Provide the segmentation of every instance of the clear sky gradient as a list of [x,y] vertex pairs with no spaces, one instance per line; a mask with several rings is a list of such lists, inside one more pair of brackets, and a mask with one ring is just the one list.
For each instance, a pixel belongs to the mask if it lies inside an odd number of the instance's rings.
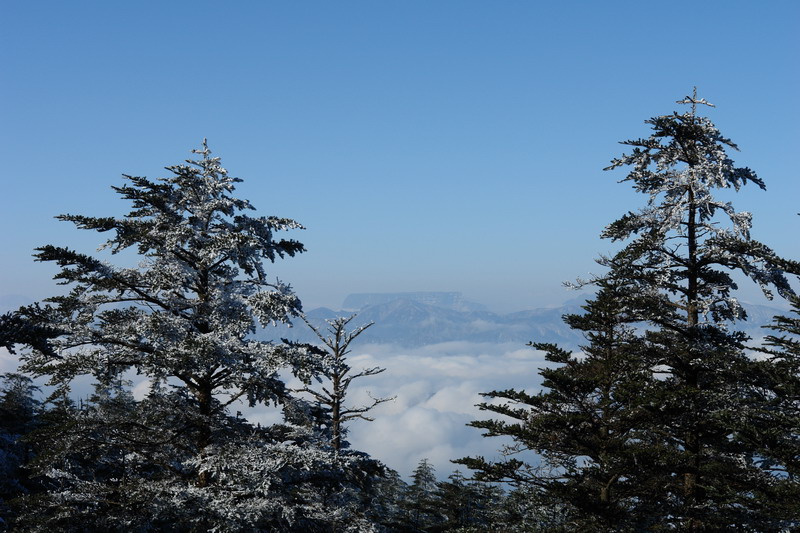
[[276,266],[272,272],[293,285],[308,308],[323,305],[338,308],[348,292],[455,290],[500,312],[552,305],[572,297],[560,284],[595,269],[593,259],[613,246],[598,237],[604,225],[646,201],[619,181],[625,174],[601,171],[624,148],[616,142],[649,134],[644,119],[673,111],[693,86],[718,108],[708,111],[712,119],[743,151],[733,156],[738,165],[752,167],[767,184],[767,193],[752,187],[733,198],[737,208],[754,212],[754,236],[787,256],[800,260],[800,184],[796,162],[800,137],[800,1],[599,2],[461,1],[221,2],[3,2],[0,6],[0,151],[2,268],[0,298],[38,299],[54,294],[53,266],[32,263],[32,249],[45,243],[66,244],[90,252],[102,239],[52,219],[56,214],[121,215],[129,209],[109,187],[121,183],[121,173],[162,177],[162,167],[182,161],[205,138],[233,175],[243,178],[238,195],[251,200],[261,214],[293,217],[308,228],[293,235],[307,245],[307,253]]

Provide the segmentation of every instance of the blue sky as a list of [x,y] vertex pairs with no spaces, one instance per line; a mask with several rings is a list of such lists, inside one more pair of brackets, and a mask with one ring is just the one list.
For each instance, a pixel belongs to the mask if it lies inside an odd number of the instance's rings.
[[551,305],[573,297],[560,284],[594,269],[593,258],[612,247],[598,237],[604,225],[645,202],[603,167],[624,150],[616,142],[648,134],[644,119],[676,109],[674,102],[698,86],[699,94],[717,105],[708,115],[743,150],[733,159],[759,172],[769,190],[746,189],[735,197],[736,207],[754,212],[754,236],[788,257],[800,259],[800,185],[796,163],[800,134],[799,2],[626,2],[418,1],[266,2],[3,2],[0,6],[0,134],[3,262],[0,297],[38,299],[54,294],[53,267],[31,262],[32,248],[46,243],[67,244],[89,252],[101,239],[54,220],[56,214],[120,215],[129,208],[110,189],[124,174],[164,176],[162,167],[179,162],[205,137],[231,173],[244,179],[238,191],[263,213],[291,217],[308,227],[294,236],[306,244],[309,252],[276,266],[272,272],[293,285],[308,307],[337,306],[351,292],[441,290],[458,291],[501,312]]

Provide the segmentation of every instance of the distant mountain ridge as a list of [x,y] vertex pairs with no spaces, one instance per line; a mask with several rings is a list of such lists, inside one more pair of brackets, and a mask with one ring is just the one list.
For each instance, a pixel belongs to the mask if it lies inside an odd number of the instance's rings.
[[420,303],[436,307],[458,311],[487,311],[486,306],[465,300],[460,292],[439,292],[422,291],[418,292],[384,293],[361,293],[351,294],[346,297],[342,305],[342,310],[358,311],[367,307],[389,303],[398,300],[406,300]]
[[[346,298],[341,311],[321,307],[306,312],[307,319],[322,331],[327,331],[326,320],[358,314],[352,323],[353,328],[371,322],[375,323],[358,338],[361,344],[392,344],[404,347],[415,347],[446,342],[461,341],[481,343],[517,343],[521,346],[531,341],[556,343],[567,349],[576,349],[586,341],[581,334],[570,329],[562,320],[563,314],[582,313],[582,299],[573,300],[560,307],[527,310],[506,314],[497,314],[486,310],[485,306],[464,300],[459,293],[418,292],[414,293],[368,293],[351,295]],[[786,313],[782,309],[759,305],[745,305],[749,319],[735,327],[756,339],[770,333],[761,326],[771,323],[773,316]],[[260,331],[257,337],[263,339],[289,339],[294,341],[315,343],[319,340],[302,321],[296,320],[294,327],[280,326]]]

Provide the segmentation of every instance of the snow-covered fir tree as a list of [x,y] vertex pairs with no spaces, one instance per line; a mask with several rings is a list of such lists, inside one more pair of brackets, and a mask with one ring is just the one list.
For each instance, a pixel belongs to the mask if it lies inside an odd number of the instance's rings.
[[[204,143],[196,158],[168,168],[170,176],[153,181],[143,177],[126,176],[127,183],[113,189],[133,205],[125,217],[59,216],[79,228],[110,234],[101,248],[114,254],[133,251],[140,257],[137,267],[117,266],[100,258],[64,247],[48,245],[37,250],[36,258],[60,266],[56,278],[71,289],[66,295],[49,298],[45,307],[31,306],[8,318],[25,325],[26,331],[45,331],[32,343],[16,334],[9,342],[23,342],[33,347],[22,356],[25,372],[48,377],[55,398],[64,397],[77,377],[92,376],[97,384],[96,393],[78,409],[69,409],[48,428],[52,446],[38,458],[38,472],[48,490],[19,502],[19,528],[34,531],[369,531],[374,528],[364,515],[369,503],[360,493],[381,466],[361,453],[333,454],[308,427],[289,422],[269,427],[256,427],[229,411],[235,403],[291,405],[292,399],[279,372],[290,372],[307,383],[320,363],[317,352],[301,346],[255,340],[253,334],[258,327],[287,322],[301,314],[300,302],[289,286],[270,277],[265,264],[305,251],[301,242],[278,237],[279,232],[302,228],[297,222],[286,218],[253,216],[250,202],[232,196],[236,182]],[[125,380],[134,373],[147,379],[151,388],[142,401],[134,401]]]
[[455,471],[444,481],[437,482],[437,496],[439,509],[445,520],[440,526],[440,530],[447,531],[469,532],[506,530],[501,509],[501,505],[504,499],[504,495],[501,489],[491,484],[467,480],[459,471]]
[[328,330],[327,335],[304,318],[307,325],[316,335],[322,344],[322,355],[317,380],[322,384],[318,386],[307,385],[299,391],[311,396],[320,408],[330,434],[330,445],[338,452],[349,445],[345,439],[347,432],[346,422],[358,419],[369,421],[374,420],[368,414],[374,407],[395,398],[377,398],[371,397],[368,403],[358,406],[345,404],[348,391],[353,381],[364,377],[373,376],[384,372],[386,368],[376,367],[365,368],[354,372],[347,360],[351,343],[373,324],[369,323],[348,331],[347,326],[357,315],[341,317],[328,321]]
[[[562,522],[587,531],[622,530],[646,527],[647,509],[640,509],[646,503],[639,498],[645,480],[637,478],[635,462],[652,453],[638,439],[640,430],[648,423],[649,415],[637,400],[652,378],[641,357],[644,343],[633,327],[642,319],[634,311],[629,298],[636,291],[619,270],[596,282],[598,294],[583,306],[585,313],[565,315],[564,320],[571,328],[582,332],[587,341],[580,353],[573,353],[552,344],[531,343],[532,347],[545,353],[546,360],[557,365],[541,369],[544,391],[534,394],[512,389],[484,394],[491,400],[478,405],[483,410],[502,415],[502,419],[473,421],[471,425],[486,431],[485,435],[511,437],[513,443],[505,447],[503,460],[491,463],[483,458],[467,458],[457,461],[476,470],[477,479],[508,482],[516,487],[525,488],[540,513],[551,508]],[[532,463],[524,458],[531,450],[539,454],[542,462]]]
[[712,105],[694,93],[677,102],[689,106],[689,110],[647,120],[654,130],[648,138],[623,142],[633,148],[632,152],[612,161],[610,168],[631,167],[624,180],[649,198],[645,208],[629,213],[608,226],[603,235],[610,239],[631,241],[615,259],[630,266],[630,276],[646,299],[640,311],[651,325],[646,358],[657,379],[648,394],[649,410],[657,424],[650,436],[667,448],[649,474],[661,478],[662,492],[649,495],[660,502],[662,522],[693,530],[723,526],[728,528],[781,527],[783,517],[764,510],[763,501],[778,498],[776,479],[739,436],[740,429],[751,424],[758,406],[746,379],[754,363],[744,352],[744,335],[729,330],[730,324],[747,316],[734,295],[737,285],[731,276],[736,271],[752,279],[770,299],[775,291],[787,298],[793,294],[785,272],[798,272],[798,264],[778,257],[770,248],[750,238],[751,214],[734,210],[731,203],[715,198],[715,190],[740,188],[750,182],[764,189],[764,183],[750,168],[736,167],[725,150],[739,150],[731,140],[724,137],[709,119],[697,114],[697,106]]
[[[765,185],[751,169],[736,167],[725,151],[738,148],[696,109],[709,103],[693,94],[678,102],[690,106],[688,111],[652,118],[650,137],[623,142],[634,150],[613,161],[609,168],[632,167],[624,180],[647,197],[647,205],[618,219],[605,229],[603,237],[628,243],[618,254],[600,261],[611,273],[590,282],[601,285],[597,298],[587,306],[585,317],[566,317],[570,326],[590,333],[585,359],[578,360],[556,347],[539,345],[560,368],[542,371],[550,391],[534,397],[515,390],[489,394],[511,402],[504,405],[485,404],[483,408],[511,417],[511,421],[477,421],[491,435],[511,435],[519,449],[533,449],[554,467],[553,471],[529,469],[520,461],[492,465],[479,458],[465,461],[492,479],[510,479],[554,494],[560,491],[566,508],[565,530],[627,528],[699,530],[771,530],[790,526],[793,519],[776,501],[786,501],[785,467],[777,469],[761,456],[754,442],[770,429],[760,425],[759,414],[768,408],[763,392],[752,384],[757,362],[746,354],[743,335],[729,330],[730,324],[747,316],[735,296],[735,271],[753,279],[768,297],[793,295],[785,273],[799,273],[798,263],[782,259],[768,247],[750,238],[751,216],[714,196],[717,189],[739,190],[745,184]],[[621,327],[632,318],[648,331],[643,335],[608,337],[597,320],[604,315]],[[618,283],[623,292],[608,300],[610,281]],[[577,509],[587,522],[575,522],[570,516]]]
[[406,523],[409,531],[430,531],[436,528],[444,522],[445,518],[440,507],[437,489],[437,481],[434,468],[427,458],[423,458],[412,473],[412,482],[407,489],[404,501],[404,505],[406,513]]

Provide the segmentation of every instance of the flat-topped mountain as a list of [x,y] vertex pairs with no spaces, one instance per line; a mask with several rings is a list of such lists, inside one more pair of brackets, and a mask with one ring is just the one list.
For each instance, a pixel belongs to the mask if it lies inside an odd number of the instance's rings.
[[358,311],[367,307],[390,303],[399,300],[406,300],[436,307],[458,311],[486,311],[486,306],[465,300],[460,292],[437,292],[421,291],[419,292],[384,293],[358,293],[348,295],[342,305],[342,310]]

